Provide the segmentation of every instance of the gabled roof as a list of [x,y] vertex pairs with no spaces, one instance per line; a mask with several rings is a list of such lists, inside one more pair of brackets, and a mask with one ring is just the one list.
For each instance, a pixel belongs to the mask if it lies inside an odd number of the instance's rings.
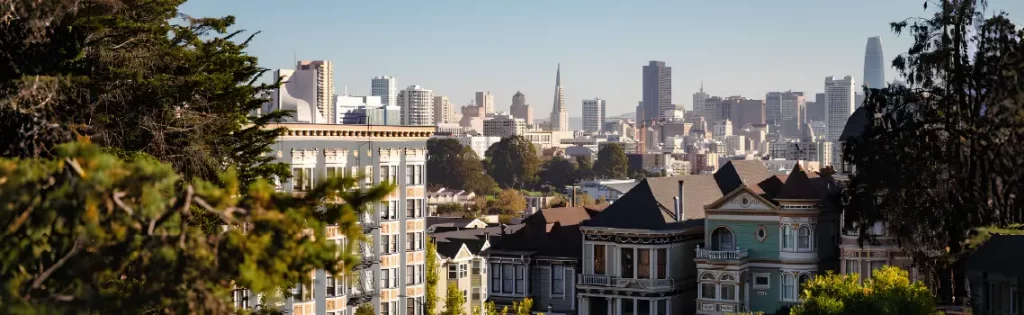
[[580,207],[562,207],[556,208],[543,209],[527,218],[520,229],[496,242],[492,243],[490,250],[494,252],[509,251],[523,251],[534,252],[535,255],[553,257],[571,257],[578,258],[582,256],[582,235],[580,231],[580,225],[591,218],[595,214],[600,213],[600,209]]
[[847,141],[851,138],[859,137],[867,127],[871,120],[870,119],[868,111],[866,107],[862,106],[857,108],[848,119],[842,132],[839,138],[839,141]]
[[776,205],[771,201],[765,197],[761,195],[756,193],[750,186],[739,186],[733,191],[723,196],[712,203],[707,205],[706,208],[715,209],[719,208],[732,199],[736,196],[743,193],[748,193],[758,200],[764,203],[770,207],[770,209],[777,209]]
[[762,194],[765,192],[756,184],[774,175],[758,160],[731,160],[715,173],[714,177],[720,189],[720,194],[725,195],[734,190],[741,185],[748,185],[756,194]]
[[807,172],[805,172],[798,162],[793,169],[775,199],[808,200],[818,200],[824,197],[823,190],[814,186]]
[[1020,276],[1024,275],[1024,270],[1014,263],[1010,262],[1018,262],[1024,259],[1024,251],[1020,250],[1024,245],[1024,235],[992,235],[989,239],[970,255],[967,262],[968,269],[1011,276]]
[[648,182],[655,197],[661,206],[668,211],[674,214],[675,209],[674,198],[678,196],[678,187],[680,179],[684,182],[683,215],[684,220],[705,218],[704,210],[704,206],[713,202],[723,195],[720,191],[713,175],[706,174],[704,175],[690,175],[667,177],[654,177],[646,179]]
[[669,223],[675,222],[674,215],[663,208],[655,197],[648,180],[644,179],[632,189],[621,197],[593,220],[589,221],[584,225],[589,226],[630,229],[666,229]]
[[437,253],[441,256],[445,258],[455,258],[464,246],[464,244],[457,242],[437,242],[436,247]]

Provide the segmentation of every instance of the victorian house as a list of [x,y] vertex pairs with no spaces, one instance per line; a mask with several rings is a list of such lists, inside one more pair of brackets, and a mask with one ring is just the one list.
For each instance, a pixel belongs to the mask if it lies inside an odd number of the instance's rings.
[[548,314],[577,314],[578,308],[574,284],[581,268],[582,237],[579,226],[600,212],[604,207],[561,207],[541,210],[525,219],[522,226],[516,232],[503,236],[483,253],[489,264],[489,268],[486,272],[489,278],[487,299],[496,304],[499,309],[526,298],[533,299],[533,311]]
[[714,175],[724,195],[715,202],[705,207],[705,244],[696,250],[696,263],[698,279],[697,314],[723,314],[737,312],[761,312],[772,314],[782,308],[798,302],[800,285],[823,271],[835,269],[836,244],[838,237],[836,214],[824,197],[837,189],[831,180],[822,178],[815,173],[805,172],[798,163],[789,175],[748,174],[748,180],[720,172]]

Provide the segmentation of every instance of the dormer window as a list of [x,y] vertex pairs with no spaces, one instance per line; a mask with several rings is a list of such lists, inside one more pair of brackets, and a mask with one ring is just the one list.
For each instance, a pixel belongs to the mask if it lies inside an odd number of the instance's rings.
[[723,227],[719,227],[712,232],[711,237],[712,246],[712,250],[721,251],[731,251],[736,249],[735,238],[733,233],[727,228]]

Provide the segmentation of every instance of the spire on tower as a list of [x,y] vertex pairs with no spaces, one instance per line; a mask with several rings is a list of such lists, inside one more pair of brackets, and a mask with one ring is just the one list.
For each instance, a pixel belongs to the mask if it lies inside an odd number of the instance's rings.
[[701,81],[700,91],[701,93],[705,92],[703,90],[703,81]]
[[556,86],[560,86],[560,62],[557,67],[556,74]]

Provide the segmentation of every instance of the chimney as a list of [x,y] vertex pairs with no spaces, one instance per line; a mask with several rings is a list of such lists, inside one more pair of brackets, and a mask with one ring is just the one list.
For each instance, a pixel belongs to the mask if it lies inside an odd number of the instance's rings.
[[684,203],[685,202],[684,195],[684,180],[678,180],[678,195],[677,200],[678,198],[677,204],[678,202],[676,214],[677,221],[682,221],[686,218],[684,216],[685,212]]
[[490,239],[490,233],[491,235],[490,231],[485,231],[484,236],[484,241],[489,241]]
[[679,218],[680,214],[680,207],[679,198],[678,196],[674,196],[673,198],[674,208],[674,213],[677,219]]

